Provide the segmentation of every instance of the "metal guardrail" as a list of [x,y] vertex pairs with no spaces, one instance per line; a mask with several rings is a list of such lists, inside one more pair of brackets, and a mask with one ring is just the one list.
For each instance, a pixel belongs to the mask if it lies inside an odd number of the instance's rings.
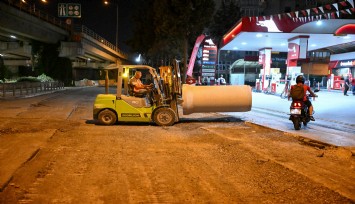
[[36,8],[35,4],[30,4],[22,3],[22,1],[18,0],[19,1],[7,0],[8,1],[2,0],[3,2],[7,3],[12,6],[17,8],[20,10],[30,14],[37,17],[38,18],[45,21],[57,26],[66,30],[71,30],[71,26],[62,21],[55,17],[50,15],[47,13],[40,10]]
[[0,98],[14,97],[19,96],[23,96],[40,93],[43,92],[47,92],[62,89],[64,89],[64,84],[65,83],[56,81],[57,82],[27,82],[7,83],[1,83],[0,86]]
[[99,35],[90,29],[83,25],[74,27],[75,32],[80,32],[85,34],[89,36],[103,44],[113,50],[114,50],[126,58],[128,58],[128,55],[120,50],[120,49],[108,41],[104,38]]

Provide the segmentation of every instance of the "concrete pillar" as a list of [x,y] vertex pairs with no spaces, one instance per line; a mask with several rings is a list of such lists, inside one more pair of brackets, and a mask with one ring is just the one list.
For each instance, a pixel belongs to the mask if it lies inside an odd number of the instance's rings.
[[308,42],[309,36],[305,35],[303,36],[297,36],[288,40],[288,49],[287,64],[287,68],[286,77],[290,76],[294,73],[300,73],[301,71],[301,66],[297,66],[297,63],[299,59],[306,59],[307,55],[308,47]]
[[261,84],[262,90],[266,90],[267,89],[269,85],[268,80],[270,76],[270,70],[272,61],[271,60],[271,54],[272,48],[263,48],[259,50],[259,64],[262,64],[263,66],[263,71],[262,75]]

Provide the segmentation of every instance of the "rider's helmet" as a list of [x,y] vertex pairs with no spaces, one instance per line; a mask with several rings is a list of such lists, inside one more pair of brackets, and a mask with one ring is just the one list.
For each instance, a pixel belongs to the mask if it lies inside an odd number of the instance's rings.
[[298,77],[297,75],[296,82],[296,83],[300,83],[304,84],[305,82],[304,76],[303,75],[299,75]]

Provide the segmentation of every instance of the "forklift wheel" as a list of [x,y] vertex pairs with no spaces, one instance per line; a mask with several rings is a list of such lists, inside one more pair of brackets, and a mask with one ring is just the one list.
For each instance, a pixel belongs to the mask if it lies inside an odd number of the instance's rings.
[[109,110],[105,109],[106,110],[101,111],[98,116],[98,118],[101,124],[106,125],[111,125],[115,123],[117,119],[116,114],[113,112]]
[[175,115],[174,111],[170,108],[163,107],[158,109],[153,113],[153,119],[156,124],[160,126],[170,126],[174,124],[175,120]]

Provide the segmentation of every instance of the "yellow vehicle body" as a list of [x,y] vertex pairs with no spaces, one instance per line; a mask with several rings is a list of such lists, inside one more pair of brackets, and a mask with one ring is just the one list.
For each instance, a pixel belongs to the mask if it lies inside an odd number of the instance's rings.
[[152,113],[155,108],[154,106],[144,104],[140,104],[141,100],[134,97],[124,96],[118,99],[117,99],[116,95],[112,94],[100,94],[96,97],[94,105],[93,114],[94,119],[99,119],[99,113],[103,110],[107,109],[115,113],[118,122],[152,122]]

